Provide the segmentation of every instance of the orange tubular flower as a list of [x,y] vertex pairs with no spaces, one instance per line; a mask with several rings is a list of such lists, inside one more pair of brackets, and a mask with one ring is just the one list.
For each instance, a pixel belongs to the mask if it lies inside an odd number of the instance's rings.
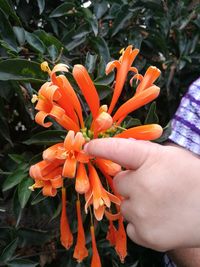
[[83,94],[90,109],[94,120],[98,114],[100,105],[99,102],[99,97],[97,93],[96,89],[87,71],[84,66],[80,65],[75,65],[73,69],[73,75],[80,89]]
[[109,225],[106,238],[110,243],[111,246],[115,246],[116,242],[117,237],[116,239],[116,237],[117,231],[114,225],[113,226],[113,221],[111,220],[109,220]]
[[56,159],[63,160],[64,162],[62,174],[64,177],[73,178],[75,177],[76,168],[77,164],[77,161],[81,161],[86,162],[88,161],[88,157],[83,155],[82,149],[83,145],[85,142],[85,140],[82,134],[82,133],[79,132],[75,134],[73,131],[69,131],[64,141],[64,143],[59,143],[50,147],[43,152],[43,157],[45,160],[52,161]]
[[136,127],[130,128],[126,130],[119,134],[115,135],[115,137],[126,138],[132,138],[140,140],[154,140],[158,138],[162,135],[163,130],[161,126],[157,124],[151,124],[149,125],[144,125]]
[[[51,78],[52,82],[45,83],[41,88],[38,93],[38,99],[37,97],[38,102],[35,108],[40,111],[36,115],[35,119],[37,123],[45,127],[49,127],[53,124],[50,122],[45,123],[44,121],[47,116],[54,118],[58,123],[68,130],[73,130],[76,132],[80,130],[79,122],[78,121],[77,114],[78,114],[80,122],[81,127],[84,126],[83,121],[81,110],[81,106],[77,97],[73,89],[67,79],[62,75],[56,77],[56,71],[63,71],[68,72],[68,66],[64,64],[58,64],[54,67],[52,71],[50,69],[47,62],[43,62],[41,65],[42,70],[48,72]],[[69,102],[69,99],[74,101]]]
[[123,218],[121,215],[118,222],[118,229],[116,235],[117,236],[115,245],[115,249],[120,258],[121,262],[124,263],[124,260],[127,255],[127,238],[125,228],[124,230]]
[[94,161],[98,168],[101,170],[105,173],[106,173],[111,176],[114,176],[121,171],[121,166],[109,160],[98,158],[97,157]]
[[[68,250],[73,244],[73,238],[67,216],[66,207],[66,190],[62,181],[67,178],[75,178],[75,191],[85,196],[85,212],[87,213],[89,205],[93,205],[93,211],[95,219],[99,222],[105,216],[109,222],[108,232],[106,238],[115,249],[120,258],[122,264],[127,254],[126,234],[123,223],[123,218],[120,212],[120,206],[122,198],[115,190],[113,183],[113,177],[121,171],[121,166],[109,160],[99,158],[95,158],[85,153],[82,146],[91,139],[108,137],[127,138],[132,138],[140,140],[153,140],[159,138],[162,133],[162,128],[156,124],[144,125],[127,129],[121,124],[128,114],[149,103],[159,95],[160,88],[154,84],[160,75],[160,71],[157,67],[150,66],[144,75],[139,74],[137,68],[131,66],[139,51],[138,49],[133,49],[130,44],[123,52],[119,60],[113,61],[107,64],[106,71],[107,75],[116,67],[116,75],[112,99],[109,108],[105,105],[101,105],[99,95],[91,78],[85,67],[81,65],[75,65],[72,72],[75,81],[85,99],[92,116],[92,121],[84,122],[82,107],[77,94],[68,80],[63,74],[57,74],[57,72],[68,72],[68,66],[65,64],[58,64],[51,70],[46,61],[41,64],[42,70],[48,72],[50,77],[50,81],[41,86],[37,96],[33,96],[33,101],[37,99],[36,110],[38,111],[35,117],[36,122],[46,128],[51,126],[52,122],[45,120],[50,117],[68,131],[63,142],[58,143],[49,147],[43,151],[43,160],[30,167],[30,176],[34,179],[35,183],[29,188],[33,190],[36,188],[42,188],[43,195],[48,196],[56,196],[58,188],[62,188],[62,207],[60,223],[60,239],[63,246]],[[80,264],[88,255],[81,213],[81,204],[78,199],[76,205],[78,225],[77,238],[73,256]],[[129,71],[133,73],[130,85],[135,78],[137,87],[134,95],[116,110],[115,107],[123,89]],[[93,223],[90,229],[91,233],[93,255],[92,253],[91,267],[101,267],[101,263],[97,248]],[[101,180],[97,172],[97,169],[102,175]],[[113,221],[117,221],[118,227],[116,228]],[[103,186],[105,183],[107,190]]]
[[63,183],[62,176],[61,178],[62,170],[62,166],[61,168],[62,161],[48,162],[44,160],[32,166],[31,167],[29,173],[31,177],[35,180],[35,184],[33,184],[30,188],[33,192],[35,188],[42,188],[43,195],[48,196],[55,196],[58,188],[62,187]]
[[138,72],[136,68],[132,67],[131,66],[136,57],[139,52],[139,50],[137,49],[132,50],[132,46],[130,44],[123,53],[120,59],[118,60],[113,61],[107,64],[106,69],[106,74],[109,74],[115,67],[117,70],[116,82],[115,85],[114,92],[110,106],[108,112],[111,114],[120,95],[122,90],[129,71],[136,73]]
[[85,210],[87,214],[87,212],[88,206],[92,203],[93,203],[94,213],[95,216],[98,221],[102,220],[104,214],[105,208],[106,207],[110,208],[112,202],[118,205],[120,205],[120,199],[114,195],[105,190],[102,185],[98,175],[95,169],[91,163],[88,164],[89,168],[89,176],[91,188],[91,191],[89,197],[88,196],[85,206]]
[[[152,101],[159,96],[160,88],[154,85],[143,91],[142,92],[135,95],[126,102],[118,109],[113,117],[113,121],[115,122],[119,120],[121,122],[122,120],[120,119],[123,119],[131,112],[147,104]],[[118,123],[119,125],[119,122]]]
[[137,94],[148,88],[152,86],[155,81],[157,80],[161,73],[159,69],[153,66],[150,66],[147,70],[144,76],[144,77],[141,75],[138,76],[137,73],[130,81],[131,85],[132,84],[132,80],[136,78],[140,80],[140,82],[138,86],[137,85],[136,94]]
[[76,203],[77,212],[78,224],[78,232],[77,241],[74,252],[73,257],[76,258],[79,263],[82,262],[83,259],[88,256],[88,251],[85,245],[85,235],[83,226],[82,221],[80,205],[80,201],[78,200]]
[[82,194],[87,193],[90,187],[89,179],[87,175],[87,173],[85,167],[83,163],[79,163],[79,165],[77,171],[75,186],[75,190],[80,194]]
[[99,255],[96,244],[95,234],[94,230],[94,226],[91,226],[90,229],[92,241],[92,252],[93,250],[92,256],[91,267],[101,267],[101,263]]
[[70,229],[67,217],[66,208],[66,189],[64,188],[62,188],[62,208],[60,224],[60,231],[61,235],[60,237],[61,243],[67,250],[72,246],[73,242],[73,236]]

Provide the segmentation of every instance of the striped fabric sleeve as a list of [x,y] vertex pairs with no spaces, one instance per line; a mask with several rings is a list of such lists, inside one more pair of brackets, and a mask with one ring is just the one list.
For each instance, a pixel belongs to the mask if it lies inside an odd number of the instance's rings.
[[179,107],[172,120],[172,131],[169,139],[175,143],[199,155],[200,155],[200,78],[194,82],[189,88],[188,92],[186,94],[182,99]]

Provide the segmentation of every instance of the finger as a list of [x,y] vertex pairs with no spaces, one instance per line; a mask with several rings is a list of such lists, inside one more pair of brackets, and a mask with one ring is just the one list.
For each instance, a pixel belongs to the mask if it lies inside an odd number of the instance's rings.
[[129,198],[130,194],[132,190],[131,191],[131,186],[129,186],[130,182],[133,182],[133,179],[130,178],[133,171],[128,170],[126,171],[122,171],[117,174],[114,178],[113,181],[113,185],[117,193],[119,193],[122,197]]
[[131,204],[129,200],[128,199],[124,199],[126,200],[123,200],[120,207],[120,211],[123,216],[124,217],[126,221],[134,223],[133,222],[133,217],[131,211]]
[[146,246],[145,242],[141,239],[137,233],[137,230],[134,224],[132,223],[128,223],[126,230],[127,234],[131,240],[137,244],[145,247]]
[[160,145],[153,143],[145,141],[134,140],[130,139],[116,138],[104,138],[100,139],[96,139],[91,141],[85,145],[84,150],[89,154],[94,156],[103,158],[111,160],[119,164],[124,167],[135,170],[139,168],[144,164],[146,160],[151,157],[156,153],[158,153]]

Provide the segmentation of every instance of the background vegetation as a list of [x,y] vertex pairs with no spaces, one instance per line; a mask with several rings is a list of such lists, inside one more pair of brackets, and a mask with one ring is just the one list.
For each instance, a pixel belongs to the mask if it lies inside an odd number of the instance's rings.
[[[98,0],[94,1],[74,0],[69,1],[61,0],[0,0],[0,148],[0,266],[25,266],[29,267],[36,266],[89,266],[89,261],[79,265],[72,258],[72,251],[67,252],[60,246],[58,229],[60,209],[60,201],[59,196],[52,199],[43,197],[40,192],[31,193],[27,188],[33,182],[28,176],[29,165],[40,159],[43,148],[53,142],[58,142],[63,131],[54,125],[49,131],[45,131],[34,122],[34,108],[30,101],[33,93],[38,90],[43,82],[47,80],[47,75],[41,72],[39,64],[46,59],[51,65],[59,62],[66,63],[71,66],[77,63],[81,63],[85,65],[94,80],[102,99],[109,99],[111,91],[110,86],[113,79],[113,75],[106,77],[104,73],[105,64],[113,58],[118,58],[120,49],[130,44],[140,49],[140,54],[136,61],[136,65],[142,73],[151,65],[155,65],[161,69],[162,75],[158,83],[161,88],[161,94],[157,101],[157,113],[160,123],[164,127],[168,124],[189,84],[199,76],[200,56],[200,8],[199,1],[183,0]],[[104,221],[99,226],[98,244],[103,266],[115,267],[119,266],[132,267],[137,266],[144,267],[163,266],[162,255],[135,245],[129,241],[129,254],[124,265],[120,263],[113,250],[102,235],[107,230]],[[157,120],[155,112],[156,107],[154,103],[151,107],[151,116],[147,115],[149,107],[134,113],[134,118],[139,118],[144,124],[146,116],[148,121]],[[131,93],[127,84],[121,101],[124,101]],[[71,222],[74,215],[74,209],[72,204],[70,214]],[[73,223],[73,230],[76,231],[76,225]],[[136,119],[134,123],[140,123]]]

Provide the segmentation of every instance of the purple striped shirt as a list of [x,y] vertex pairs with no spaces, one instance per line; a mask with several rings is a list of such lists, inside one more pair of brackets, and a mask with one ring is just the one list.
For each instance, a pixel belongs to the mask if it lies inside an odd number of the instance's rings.
[[186,94],[182,99],[179,107],[177,111],[172,120],[172,132],[169,139],[175,143],[199,155],[200,155],[200,78],[194,82],[189,88],[188,92]]

